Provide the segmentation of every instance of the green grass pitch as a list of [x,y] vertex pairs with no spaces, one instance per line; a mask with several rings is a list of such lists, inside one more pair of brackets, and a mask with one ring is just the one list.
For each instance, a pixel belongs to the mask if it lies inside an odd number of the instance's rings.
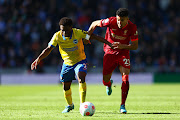
[[120,119],[125,120],[154,120],[158,119],[165,120],[180,120],[180,84],[164,84],[142,85],[138,85],[134,84],[130,86],[130,89],[127,101],[126,102],[126,108],[128,112],[127,114],[120,114],[119,110],[121,97],[121,85],[117,83],[116,87],[113,87],[113,92],[111,96],[106,96],[105,88],[102,84],[98,85],[87,84],[87,94],[86,101],[92,102],[95,106],[96,110],[94,115],[90,117],[83,117],[79,112],[79,98],[78,85],[73,83],[72,88],[72,93],[73,101],[75,105],[75,109],[69,113],[63,114],[60,112],[65,108],[66,104],[63,94],[62,85],[38,85],[34,86],[32,85],[0,86],[0,120],[28,120],[26,119],[35,120],[82,120],[116,120]]

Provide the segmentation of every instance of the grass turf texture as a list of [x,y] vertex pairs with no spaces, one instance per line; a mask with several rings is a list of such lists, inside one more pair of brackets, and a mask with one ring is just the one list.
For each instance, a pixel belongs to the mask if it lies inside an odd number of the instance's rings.
[[96,109],[95,114],[91,117],[83,117],[79,112],[79,93],[77,84],[72,84],[72,93],[73,101],[75,105],[75,109],[69,113],[65,114],[61,113],[66,105],[62,89],[62,85],[55,85],[43,86],[45,85],[37,86],[23,86],[25,85],[17,86],[0,86],[0,119],[4,120],[8,119],[17,120],[23,120],[30,119],[34,120],[38,119],[45,120],[82,120],[80,119],[87,120],[91,119],[94,120],[114,120],[118,119],[129,120],[154,120],[158,119],[167,120],[180,120],[180,84],[166,84],[144,85],[131,85],[128,98],[126,102],[126,108],[128,112],[127,114],[120,114],[119,109],[120,105],[121,93],[121,85],[116,85],[116,87],[113,87],[113,92],[111,96],[107,96],[103,85],[87,85],[87,96],[86,101],[90,101],[94,104]]

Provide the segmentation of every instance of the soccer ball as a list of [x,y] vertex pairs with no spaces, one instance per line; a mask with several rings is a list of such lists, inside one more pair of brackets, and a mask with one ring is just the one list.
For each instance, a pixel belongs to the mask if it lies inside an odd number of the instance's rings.
[[92,116],[95,112],[95,105],[94,107],[93,103],[89,102],[85,102],[81,104],[80,107],[80,112],[82,116]]

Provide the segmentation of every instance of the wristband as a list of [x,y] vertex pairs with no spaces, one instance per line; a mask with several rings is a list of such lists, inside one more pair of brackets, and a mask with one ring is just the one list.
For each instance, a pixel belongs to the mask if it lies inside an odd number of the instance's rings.
[[88,40],[90,39],[90,35],[86,34],[86,35],[85,39]]

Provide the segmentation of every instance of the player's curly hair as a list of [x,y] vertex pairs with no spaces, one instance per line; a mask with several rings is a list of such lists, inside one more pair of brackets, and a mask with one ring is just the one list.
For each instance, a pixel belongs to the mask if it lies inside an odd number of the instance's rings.
[[120,16],[121,17],[127,17],[129,14],[129,12],[127,8],[120,8],[116,11],[116,15]]
[[72,24],[73,24],[71,19],[67,17],[64,17],[60,19],[59,24],[59,25],[68,26],[72,26]]

